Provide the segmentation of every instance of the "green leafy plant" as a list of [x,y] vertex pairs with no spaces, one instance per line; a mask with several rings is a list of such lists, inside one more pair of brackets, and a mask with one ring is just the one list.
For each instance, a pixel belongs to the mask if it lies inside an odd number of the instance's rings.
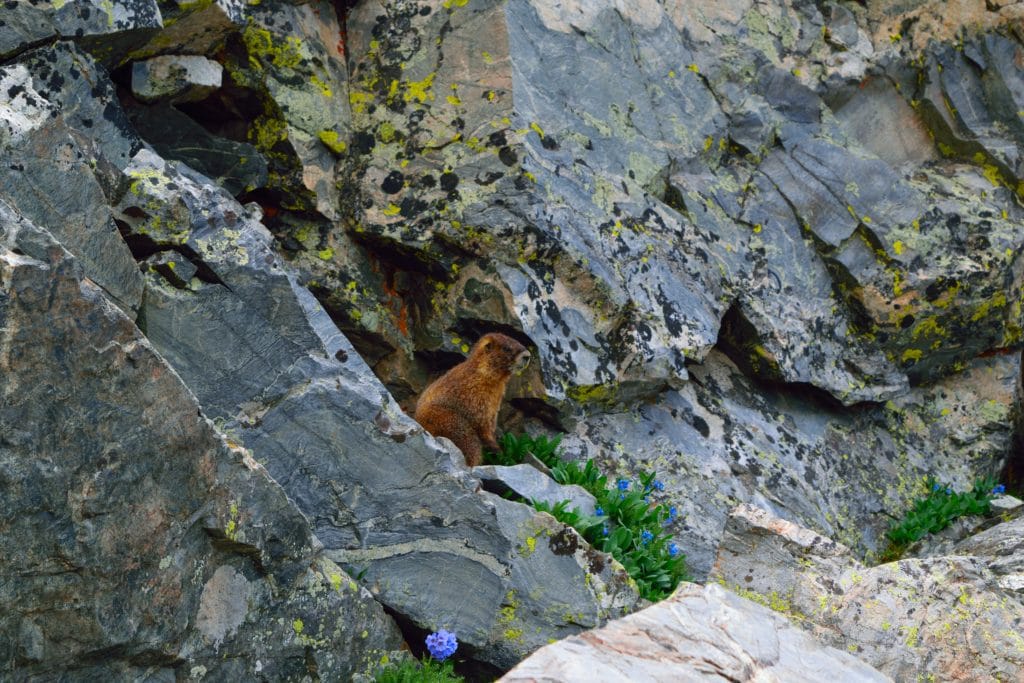
[[534,509],[547,512],[563,523],[573,527],[594,547],[613,555],[636,582],[642,597],[654,601],[667,597],[679,582],[687,578],[684,555],[664,527],[677,516],[675,507],[652,502],[651,498],[665,489],[654,472],[642,473],[636,481],[618,479],[613,486],[592,459],[584,463],[561,460],[557,452],[561,437],[549,440],[543,437],[515,436],[505,434],[500,441],[504,452],[497,457],[511,465],[519,463],[526,452],[531,452],[549,466],[553,478],[560,484],[581,486],[596,498],[596,515],[585,515],[577,509],[569,509],[569,501],[562,501],[554,505],[533,500]]
[[557,454],[561,439],[561,434],[549,439],[542,435],[534,437],[524,434],[518,436],[509,432],[503,434],[498,440],[501,450],[497,452],[485,452],[483,458],[484,464],[510,466],[522,463],[529,452],[550,468],[559,465],[561,461]]
[[464,679],[454,673],[452,661],[439,662],[427,657],[421,662],[411,659],[403,659],[400,664],[390,666],[380,671],[374,678],[375,683],[461,683]]
[[941,484],[929,477],[924,482],[929,492],[923,497],[918,499],[904,515],[901,520],[894,521],[886,535],[890,545],[882,555],[883,560],[897,559],[912,544],[928,535],[943,530],[959,517],[973,515],[986,515],[991,512],[991,499],[1005,491],[1005,486],[995,484],[995,480],[990,478],[978,479],[970,490],[960,493],[953,491],[951,486]]

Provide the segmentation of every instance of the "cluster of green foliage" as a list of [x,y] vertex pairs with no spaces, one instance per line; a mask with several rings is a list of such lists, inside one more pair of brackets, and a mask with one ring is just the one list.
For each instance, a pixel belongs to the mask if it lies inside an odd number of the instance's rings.
[[453,663],[451,660],[440,662],[425,655],[423,661],[419,662],[413,659],[404,659],[398,664],[392,664],[377,673],[374,679],[375,683],[462,683],[463,678],[454,673]]
[[485,452],[483,458],[484,464],[491,465],[511,466],[523,463],[527,454],[532,454],[551,469],[562,462],[556,453],[562,439],[560,434],[551,439],[544,436],[530,437],[525,435],[517,436],[511,433],[505,433],[498,440],[501,450],[497,452]]
[[543,437],[517,436],[505,433],[500,441],[504,452],[495,456],[495,461],[505,464],[519,464],[527,453],[532,453],[549,467],[555,480],[562,485],[579,485],[593,495],[597,502],[596,515],[586,515],[575,509],[569,509],[569,500],[553,505],[538,501],[531,502],[537,510],[550,513],[560,521],[576,529],[593,547],[609,553],[619,561],[634,580],[642,597],[654,601],[666,598],[679,583],[687,578],[684,555],[663,528],[676,514],[673,507],[651,502],[651,496],[663,489],[654,472],[644,473],[634,482],[621,479],[610,486],[607,478],[591,459],[582,464],[575,461],[562,461],[557,454],[560,436],[550,440]]
[[991,500],[1005,488],[997,485],[994,479],[980,479],[976,481],[971,490],[961,493],[953,491],[952,487],[937,482],[931,478],[927,478],[924,482],[929,492],[923,497],[918,499],[899,521],[894,521],[887,533],[887,537],[890,543],[889,548],[881,555],[883,560],[896,559],[902,555],[906,548],[927,535],[938,532],[948,527],[953,521],[962,516],[990,514]]

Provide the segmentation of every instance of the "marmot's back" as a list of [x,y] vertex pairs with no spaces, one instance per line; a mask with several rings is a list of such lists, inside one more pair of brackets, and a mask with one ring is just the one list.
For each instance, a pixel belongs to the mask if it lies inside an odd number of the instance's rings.
[[466,360],[454,367],[428,386],[421,395],[416,405],[415,418],[431,435],[448,437],[462,452],[469,466],[480,465],[483,449],[499,450],[495,435],[497,416],[511,374],[525,365],[531,355],[523,345],[506,335],[491,332],[478,340]]

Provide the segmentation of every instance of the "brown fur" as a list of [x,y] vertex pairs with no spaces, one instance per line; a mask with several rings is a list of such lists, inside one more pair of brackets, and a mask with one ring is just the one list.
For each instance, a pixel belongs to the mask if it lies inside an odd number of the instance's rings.
[[529,360],[529,354],[523,345],[508,336],[491,332],[479,339],[466,359],[429,385],[420,396],[416,406],[415,418],[431,435],[447,437],[461,450],[469,466],[480,465],[483,448],[499,450],[495,436],[498,412],[511,374],[524,359]]

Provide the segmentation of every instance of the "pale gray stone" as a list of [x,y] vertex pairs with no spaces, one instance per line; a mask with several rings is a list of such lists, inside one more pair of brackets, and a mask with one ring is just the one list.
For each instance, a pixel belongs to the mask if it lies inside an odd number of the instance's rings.
[[[960,544],[952,554],[940,557],[906,559],[872,567],[864,566],[842,545],[754,507],[742,504],[731,513],[711,578],[735,592],[773,608],[829,646],[857,653],[858,658],[900,681],[920,675],[948,681],[952,671],[959,680],[1019,680],[1024,672],[1024,654],[1021,650],[1018,626],[1024,619],[1024,601],[1011,587],[1017,583],[1022,553],[1018,526],[1002,524]],[[1011,538],[1005,545],[992,541]]]
[[568,510],[577,509],[584,515],[594,515],[596,502],[594,496],[580,486],[574,485],[559,485],[548,475],[528,463],[512,466],[492,466],[488,465],[475,467],[472,472],[489,487],[498,486],[515,493],[529,501],[541,501],[553,506],[563,501],[569,501]]
[[713,584],[705,586],[683,583],[671,598],[602,627],[542,648],[499,680],[503,683],[554,683],[560,681],[591,681],[595,683],[646,682],[762,681],[776,683],[818,683],[825,680],[863,683],[893,680],[847,653],[821,644],[767,608],[743,599]]
[[198,55],[163,55],[142,61],[135,62],[132,67],[131,78],[132,92],[136,97],[145,102],[167,99],[178,102],[188,102],[202,99],[222,86],[223,68],[219,63]]

